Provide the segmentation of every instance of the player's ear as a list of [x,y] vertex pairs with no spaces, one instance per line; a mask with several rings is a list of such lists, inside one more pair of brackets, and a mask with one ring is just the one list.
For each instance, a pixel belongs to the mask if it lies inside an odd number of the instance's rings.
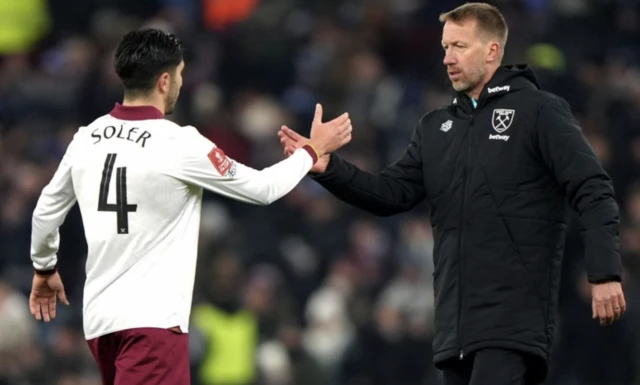
[[160,90],[164,93],[168,93],[169,90],[171,85],[171,78],[169,72],[165,72],[160,75],[160,76],[158,80],[158,85]]

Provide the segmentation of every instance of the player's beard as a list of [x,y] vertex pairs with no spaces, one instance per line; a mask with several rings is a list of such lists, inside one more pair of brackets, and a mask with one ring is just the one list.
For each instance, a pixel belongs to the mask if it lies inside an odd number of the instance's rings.
[[167,95],[165,102],[165,115],[169,115],[173,113],[175,109],[179,94],[179,89],[175,83],[173,83],[170,91]]

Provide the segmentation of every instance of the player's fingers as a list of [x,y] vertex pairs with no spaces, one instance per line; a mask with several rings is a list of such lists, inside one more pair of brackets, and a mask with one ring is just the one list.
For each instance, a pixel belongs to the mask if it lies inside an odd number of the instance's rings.
[[42,320],[41,307],[39,300],[36,304],[35,311],[35,315],[34,313],[35,318],[37,321],[41,321]]
[[323,112],[322,105],[318,103],[316,105],[313,122],[318,124],[322,123],[322,116]]
[[29,299],[29,302],[30,312],[33,316],[37,318],[37,314],[39,313],[38,304],[36,299],[34,295],[32,294]]
[[595,301],[596,300],[592,300],[592,319],[596,319],[598,315],[597,307]]
[[50,316],[49,312],[48,299],[44,298],[40,300],[40,307],[44,321],[45,322],[50,322]]
[[55,295],[48,299],[48,307],[50,319],[55,319],[56,315],[56,306],[57,302],[56,297]]
[[281,138],[280,143],[281,141],[281,145],[284,149],[293,148],[297,147],[297,143],[292,140],[288,138]]
[[65,305],[69,306],[69,302],[68,302],[64,288],[58,292],[58,297],[61,303],[65,304]]
[[286,126],[282,126],[282,131],[285,135],[285,137],[286,137],[297,143],[299,141],[303,138],[302,135],[299,134]]

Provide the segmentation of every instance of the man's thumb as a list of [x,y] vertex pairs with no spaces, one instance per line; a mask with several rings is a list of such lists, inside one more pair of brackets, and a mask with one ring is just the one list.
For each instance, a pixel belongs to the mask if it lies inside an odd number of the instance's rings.
[[323,110],[321,104],[317,103],[316,106],[314,117],[314,123],[322,123],[322,118]]
[[69,303],[66,297],[66,294],[63,288],[62,290],[58,292],[58,297],[62,303],[68,306],[69,304]]

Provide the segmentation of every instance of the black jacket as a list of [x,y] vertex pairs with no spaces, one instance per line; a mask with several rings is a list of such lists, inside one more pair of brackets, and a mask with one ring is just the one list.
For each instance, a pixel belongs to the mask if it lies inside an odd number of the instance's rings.
[[581,220],[588,274],[591,282],[620,280],[622,266],[619,251],[619,215],[611,181],[586,140],[568,105],[562,98],[540,90],[533,72],[527,66],[504,66],[499,69],[482,92],[475,110],[466,94],[460,92],[449,106],[430,112],[421,119],[402,158],[378,174],[367,173],[332,154],[327,172],[313,177],[333,194],[345,202],[377,215],[386,216],[407,211],[427,199],[435,238],[434,257],[435,319],[434,360],[437,366],[447,359],[463,356],[483,347],[502,347],[532,353],[540,365],[539,376],[546,376],[556,321],[561,261],[567,224],[567,206],[577,211]]

